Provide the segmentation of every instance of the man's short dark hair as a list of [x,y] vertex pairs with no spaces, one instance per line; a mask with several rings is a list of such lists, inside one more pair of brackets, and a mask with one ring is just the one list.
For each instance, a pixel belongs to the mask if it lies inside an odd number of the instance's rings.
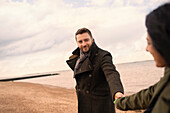
[[75,39],[78,34],[88,33],[91,38],[92,38],[92,34],[90,30],[86,28],[80,28],[80,30],[79,28],[75,34]]

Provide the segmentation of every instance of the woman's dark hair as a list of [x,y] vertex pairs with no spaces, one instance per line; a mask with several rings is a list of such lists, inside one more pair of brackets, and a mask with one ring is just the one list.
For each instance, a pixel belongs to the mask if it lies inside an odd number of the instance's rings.
[[146,16],[146,24],[145,22],[147,29],[149,35],[150,35],[152,42],[152,43],[154,47],[163,57],[168,65],[169,67],[170,65],[170,2],[165,4],[164,4],[159,7],[158,8],[154,10]]
[[82,29],[78,29],[75,35],[75,39],[78,34],[88,33],[91,38],[92,38],[92,34],[90,30],[86,28],[80,28]]

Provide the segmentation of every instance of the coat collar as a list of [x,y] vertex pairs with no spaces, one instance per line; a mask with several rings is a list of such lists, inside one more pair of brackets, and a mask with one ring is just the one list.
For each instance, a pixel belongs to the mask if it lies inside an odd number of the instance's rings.
[[[99,48],[98,47],[94,41],[91,46],[89,51],[90,53],[89,58],[90,56],[90,60],[92,60],[96,54]],[[78,46],[72,53],[73,55],[71,56],[79,56],[80,54],[80,50]],[[74,58],[76,57],[72,57],[72,58],[70,56],[70,59]]]
[[[92,71],[93,69],[93,64],[92,63],[93,59],[95,56],[98,50],[98,48],[96,44],[94,43],[96,42],[93,42],[89,52],[90,53],[88,58],[86,58],[86,59],[83,63],[83,64],[79,70],[77,72],[74,77],[79,74],[89,71]],[[80,50],[81,49],[77,48],[72,52],[72,56],[69,57],[69,60],[66,61],[68,65],[69,65],[72,70],[74,70],[75,65],[78,58],[80,54]]]

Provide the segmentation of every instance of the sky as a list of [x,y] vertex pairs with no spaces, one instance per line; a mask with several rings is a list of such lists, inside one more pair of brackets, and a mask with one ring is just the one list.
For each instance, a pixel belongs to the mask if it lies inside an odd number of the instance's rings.
[[93,36],[97,45],[101,48],[108,51],[112,54],[113,58],[113,63],[116,64],[129,62],[133,62],[153,59],[149,53],[145,51],[146,45],[146,37],[145,18],[147,14],[160,5],[170,0],[0,0],[0,76],[14,76],[33,73],[51,72],[56,71],[63,70],[67,70],[71,69],[67,66],[66,61],[73,51],[77,46],[74,36],[76,31],[80,28],[85,27],[91,30]]

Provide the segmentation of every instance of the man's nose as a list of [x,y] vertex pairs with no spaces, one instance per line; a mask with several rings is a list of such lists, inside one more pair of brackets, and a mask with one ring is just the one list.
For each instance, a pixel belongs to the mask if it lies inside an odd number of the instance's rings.
[[86,44],[86,42],[84,40],[82,43],[82,46],[85,46]]

